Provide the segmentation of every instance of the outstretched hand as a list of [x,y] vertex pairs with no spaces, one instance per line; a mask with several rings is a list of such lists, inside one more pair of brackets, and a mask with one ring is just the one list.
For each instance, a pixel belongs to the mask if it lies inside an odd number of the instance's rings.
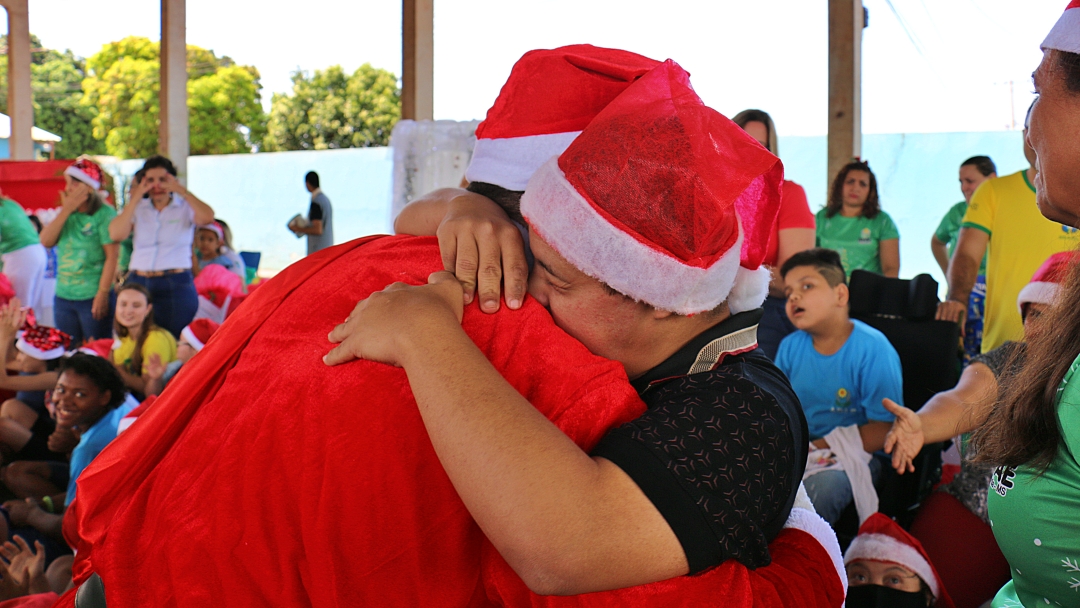
[[415,286],[399,283],[395,283],[359,302],[345,322],[337,326],[328,336],[330,342],[339,344],[323,358],[325,364],[333,366],[359,358],[402,366],[403,347],[413,338],[427,339],[434,324],[452,324],[459,327],[463,313],[463,286],[450,272],[442,271],[431,274],[428,285]]
[[922,422],[917,413],[889,399],[883,399],[884,408],[896,416],[892,427],[886,436],[884,447],[884,452],[892,454],[892,466],[900,474],[907,472],[914,472],[913,460],[919,453],[926,441],[922,429]]
[[164,375],[166,371],[166,367],[161,358],[160,354],[156,353],[151,353],[147,361],[145,367],[144,376],[150,380],[160,380]]
[[8,563],[7,569],[15,585],[27,593],[43,593],[49,591],[49,587],[44,568],[45,554],[44,548],[40,541],[35,541],[35,548],[31,549],[27,542],[19,535],[14,535],[14,542],[8,541],[0,545],[0,554]]
[[489,198],[472,192],[457,195],[450,203],[446,215],[436,231],[445,269],[455,274],[463,289],[463,302],[467,304],[478,297],[482,312],[493,313],[499,309],[501,291],[509,308],[516,309],[520,307],[527,289],[528,271],[524,242],[517,227],[500,207]]
[[0,339],[6,344],[12,340],[25,321],[26,313],[21,307],[21,301],[17,298],[12,298],[6,305],[0,308]]

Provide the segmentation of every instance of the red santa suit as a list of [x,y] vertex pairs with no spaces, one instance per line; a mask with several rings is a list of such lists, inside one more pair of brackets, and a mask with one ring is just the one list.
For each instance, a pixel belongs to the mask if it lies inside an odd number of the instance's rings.
[[[186,366],[162,397],[82,473],[77,498],[65,517],[65,536],[77,552],[72,576],[78,586],[94,571],[103,579],[109,606],[347,606],[370,605],[480,606],[489,605],[668,605],[726,597],[726,606],[836,606],[844,593],[831,556],[812,535],[797,529],[786,530],[772,543],[773,564],[753,572],[733,561],[703,574],[620,591],[565,598],[541,598],[530,593],[485,539],[456,494],[433,451],[402,370],[364,360],[329,369],[320,359],[332,348],[325,335],[351,312],[355,302],[395,281],[421,283],[441,265],[435,238],[373,237],[328,249],[294,265],[259,290]],[[474,305],[467,307],[462,325],[500,372],[535,406],[587,451],[608,429],[637,416],[644,408],[619,364],[595,356],[555,326],[545,310],[529,298],[522,310],[483,315]],[[57,605],[73,605],[73,592]]]

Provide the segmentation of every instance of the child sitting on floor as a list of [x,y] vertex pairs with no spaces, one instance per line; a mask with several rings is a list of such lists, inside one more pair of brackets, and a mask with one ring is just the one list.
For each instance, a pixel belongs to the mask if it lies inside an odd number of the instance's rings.
[[128,389],[140,395],[146,390],[146,365],[151,355],[157,354],[162,362],[166,364],[176,359],[177,353],[176,341],[168,331],[157,326],[153,319],[153,307],[149,291],[140,284],[128,283],[121,287],[117,294],[116,312],[114,323],[114,330],[119,340],[119,344],[112,352],[112,361],[117,367]]
[[829,249],[816,248],[792,255],[780,270],[787,296],[786,313],[797,329],[781,342],[775,364],[788,376],[805,412],[812,444],[804,482],[808,493],[819,515],[834,525],[846,506],[855,498],[861,521],[877,510],[877,498],[873,485],[884,467],[871,454],[882,449],[894,416],[881,404],[884,397],[902,403],[902,376],[899,356],[883,334],[862,322],[850,319],[848,312],[849,292],[839,254]]
[[875,513],[863,523],[844,556],[849,585],[846,606],[852,608],[953,608],[954,605],[937,572],[919,541],[906,532],[895,522],[883,514]]
[[217,329],[219,324],[209,319],[196,319],[182,330],[177,349],[177,359],[165,365],[158,354],[151,354],[146,369],[147,382],[145,392],[146,396],[159,395],[178,372],[180,368],[199,352]]

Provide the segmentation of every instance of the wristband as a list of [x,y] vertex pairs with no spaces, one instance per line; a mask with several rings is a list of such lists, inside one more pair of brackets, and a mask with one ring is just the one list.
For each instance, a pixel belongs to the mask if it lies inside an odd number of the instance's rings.
[[51,496],[45,495],[47,496],[43,496],[42,501],[48,513],[54,513],[54,504]]

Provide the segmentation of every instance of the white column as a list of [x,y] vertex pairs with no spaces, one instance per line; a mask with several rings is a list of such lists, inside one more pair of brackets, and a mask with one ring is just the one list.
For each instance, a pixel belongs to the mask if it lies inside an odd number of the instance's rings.
[[6,8],[8,17],[8,94],[7,112],[11,121],[11,133],[9,141],[10,158],[16,160],[34,160],[34,152],[32,130],[34,119],[33,112],[31,82],[31,48],[27,0],[0,0],[0,4]]
[[189,152],[189,126],[187,100],[186,29],[186,0],[161,0],[161,26],[160,87],[159,152],[171,159],[176,166],[182,182],[186,182],[187,172],[187,159]]

